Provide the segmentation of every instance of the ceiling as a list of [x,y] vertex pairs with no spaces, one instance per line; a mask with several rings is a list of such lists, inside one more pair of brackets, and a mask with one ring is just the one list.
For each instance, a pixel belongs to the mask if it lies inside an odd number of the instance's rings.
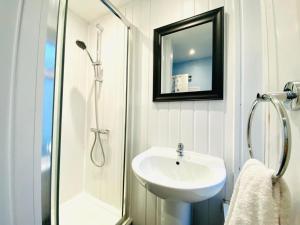
[[[171,40],[173,52],[173,61],[174,63],[192,60],[204,58],[212,56],[212,22],[210,22],[197,26],[164,36],[164,38]],[[190,55],[190,50],[194,51],[194,54]]]
[[[95,20],[100,16],[105,14],[109,12],[106,6],[99,0],[69,0],[68,5],[69,9],[70,9],[79,16],[88,22],[91,22]],[[129,2],[131,0],[112,0],[110,1],[114,6],[119,7]]]

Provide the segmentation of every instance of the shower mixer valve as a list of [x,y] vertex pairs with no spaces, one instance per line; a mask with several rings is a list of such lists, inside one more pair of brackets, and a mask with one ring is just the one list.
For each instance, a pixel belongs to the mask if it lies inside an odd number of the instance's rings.
[[109,129],[103,129],[91,128],[90,131],[94,133],[97,133],[104,134],[108,135],[110,131]]

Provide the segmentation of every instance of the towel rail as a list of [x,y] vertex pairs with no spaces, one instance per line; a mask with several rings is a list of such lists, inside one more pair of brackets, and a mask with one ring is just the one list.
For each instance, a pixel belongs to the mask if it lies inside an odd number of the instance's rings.
[[254,101],[251,108],[248,120],[247,129],[247,140],[248,150],[251,158],[255,157],[254,156],[252,146],[251,134],[251,130],[253,118],[254,113],[257,106],[260,102],[270,102],[275,108],[280,117],[280,121],[282,129],[283,138],[282,147],[282,151],[280,157],[280,163],[274,175],[275,179],[282,177],[286,170],[289,162],[291,149],[291,131],[289,119],[287,113],[285,109],[286,108],[293,110],[300,110],[300,82],[293,81],[295,82],[289,82],[285,85],[284,92],[276,93],[262,94],[264,95],[257,94],[257,98]]

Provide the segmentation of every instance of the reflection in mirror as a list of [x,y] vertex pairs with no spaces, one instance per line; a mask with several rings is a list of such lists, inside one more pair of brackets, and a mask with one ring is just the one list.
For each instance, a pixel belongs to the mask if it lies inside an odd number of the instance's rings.
[[161,93],[174,93],[183,92],[206,91],[212,90],[212,50],[213,26],[212,22],[207,23],[166,35],[162,37],[162,46],[161,57],[162,61],[161,68]]

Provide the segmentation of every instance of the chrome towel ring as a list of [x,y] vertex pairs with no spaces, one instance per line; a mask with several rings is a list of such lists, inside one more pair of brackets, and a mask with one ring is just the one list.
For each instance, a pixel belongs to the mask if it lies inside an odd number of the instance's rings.
[[262,94],[264,95],[257,94],[257,98],[253,103],[251,109],[248,120],[247,129],[247,140],[248,150],[251,158],[254,157],[252,148],[251,131],[252,122],[254,113],[257,106],[260,102],[270,102],[275,108],[280,117],[281,128],[283,136],[282,149],[280,157],[280,163],[274,175],[274,178],[277,179],[283,176],[288,166],[291,150],[291,131],[289,119],[286,111],[285,106],[292,110],[298,110],[300,107],[300,82],[290,82],[285,85],[284,92],[280,93]]

